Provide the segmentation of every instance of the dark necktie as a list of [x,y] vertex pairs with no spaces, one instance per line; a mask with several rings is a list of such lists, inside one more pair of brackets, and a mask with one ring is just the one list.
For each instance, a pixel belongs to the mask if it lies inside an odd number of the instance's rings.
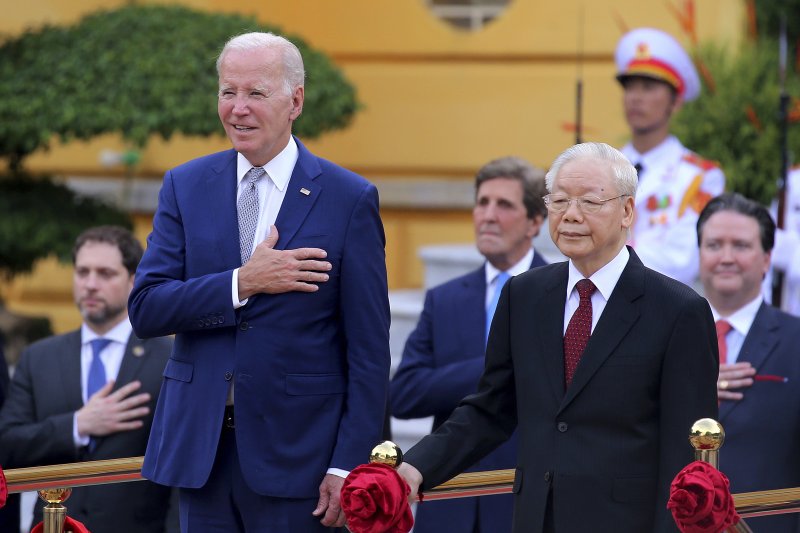
[[634,167],[637,173],[637,176],[639,180],[641,179],[641,175],[643,171],[643,165],[640,163],[642,162],[639,162],[635,164]]
[[107,383],[106,372],[105,367],[100,357],[100,353],[112,342],[110,339],[101,338],[97,338],[90,341],[92,352],[92,360],[90,364],[87,380],[87,400],[99,390]]
[[504,285],[511,276],[506,272],[501,272],[495,277],[496,283],[494,293],[487,307],[486,314],[486,330],[485,328],[486,341],[488,341],[488,337],[493,317]]
[[728,333],[732,328],[731,324],[724,320],[718,320],[715,324],[716,329],[719,353],[719,360],[720,364],[727,364],[727,342],[726,337]]
[[249,258],[252,252],[254,239],[259,215],[259,206],[258,191],[256,185],[259,179],[267,173],[262,167],[252,167],[243,178],[244,182],[243,189],[237,202],[238,223],[239,227],[241,264],[245,264]]
[[583,279],[577,282],[576,287],[580,298],[579,305],[570,320],[564,336],[564,354],[565,386],[569,386],[591,335],[592,319],[592,308],[591,297],[596,289],[595,285],[588,279]]

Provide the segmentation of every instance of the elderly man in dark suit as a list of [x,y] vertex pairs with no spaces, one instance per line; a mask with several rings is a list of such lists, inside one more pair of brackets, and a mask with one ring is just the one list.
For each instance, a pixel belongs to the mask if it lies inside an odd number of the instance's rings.
[[693,458],[686,437],[695,419],[716,416],[717,352],[713,321],[707,302],[684,285],[644,267],[632,249],[624,246],[634,217],[635,169],[621,153],[605,144],[587,143],[574,146],[558,156],[547,175],[549,224],[552,240],[570,261],[542,267],[512,278],[503,289],[489,336],[486,367],[477,393],[463,400],[450,419],[408,452],[400,471],[411,485],[413,495],[447,480],[506,440],[517,428],[520,442],[514,487],[514,532],[662,532],[678,530],[666,506],[671,479]]
[[290,132],[304,104],[304,65],[299,50],[285,38],[269,33],[248,33],[231,38],[218,58],[219,89],[218,114],[234,149],[202,157],[174,168],[165,175],[153,227],[128,305],[135,332],[146,337],[176,333],[175,352],[168,361],[142,474],[160,484],[179,487],[182,531],[309,533],[345,524],[338,497],[348,471],[362,463],[381,436],[388,392],[389,355],[389,313],[383,229],[379,214],[377,188],[361,177],[311,153]]
[[[101,226],[86,230],[77,238],[73,255],[74,270],[73,285],[75,301],[83,318],[81,329],[37,341],[25,350],[15,371],[7,399],[0,413],[0,465],[13,468],[135,456],[144,454],[152,420],[152,410],[159,392],[161,377],[173,343],[165,338],[142,340],[134,335],[127,314],[126,302],[134,281],[134,273],[143,252],[141,245],[129,231],[121,227]],[[131,531],[157,533],[164,532],[170,491],[149,481],[76,488],[68,501],[69,515],[85,524],[92,533]],[[41,520],[41,509],[38,505],[33,521]]]
[[[434,416],[434,429],[441,425],[465,396],[475,392],[484,367],[486,337],[500,291],[509,277],[547,263],[532,247],[532,240],[539,232],[547,213],[542,197],[546,192],[543,172],[518,157],[504,157],[489,162],[478,171],[475,180],[475,203],[473,219],[477,247],[487,262],[476,270],[433,288],[426,293],[424,308],[417,326],[407,340],[401,362],[391,382],[390,395],[393,415],[399,418],[414,418]],[[415,533],[447,531],[451,533],[507,533],[511,531],[512,495],[503,495],[489,498],[469,498],[434,502],[418,507],[415,519]],[[491,470],[514,468],[517,445],[515,436],[469,470]]]
[[[720,452],[720,468],[729,478],[734,493],[800,487],[800,418],[797,413],[800,406],[800,360],[797,350],[800,345],[800,320],[767,304],[762,296],[762,282],[770,267],[771,252],[775,241],[775,224],[766,208],[738,194],[724,194],[713,199],[701,213],[697,223],[697,234],[700,253],[700,278],[716,322],[720,356],[720,374],[718,384],[720,420],[726,432],[726,441]],[[748,518],[748,526],[760,533],[796,533],[800,531],[800,518],[796,513],[777,516]]]

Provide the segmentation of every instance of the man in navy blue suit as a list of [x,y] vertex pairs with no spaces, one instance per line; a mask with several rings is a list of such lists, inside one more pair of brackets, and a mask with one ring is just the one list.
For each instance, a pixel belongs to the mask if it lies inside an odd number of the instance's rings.
[[[487,261],[477,270],[433,288],[427,292],[423,311],[418,324],[407,341],[400,365],[390,384],[392,415],[401,418],[434,417],[434,429],[446,420],[462,398],[475,392],[484,367],[485,340],[498,296],[507,277],[546,263],[532,247],[532,240],[539,232],[547,213],[542,197],[546,194],[544,173],[518,157],[504,157],[490,162],[480,169],[475,180],[476,200],[473,217],[477,248]],[[511,531],[513,500],[510,495],[425,503],[418,506],[414,533],[499,533]],[[475,471],[514,468],[517,438],[512,439],[470,468]]]
[[[700,278],[716,322],[720,356],[720,372],[718,384],[719,419],[725,430],[726,440],[720,451],[720,468],[730,479],[732,492],[739,493],[800,486],[800,459],[797,452],[800,442],[800,418],[797,414],[800,407],[800,360],[797,350],[800,345],[800,320],[765,303],[762,293],[762,281],[769,268],[775,237],[775,224],[766,208],[738,194],[724,194],[713,199],[699,215],[697,233],[700,252]],[[760,533],[795,533],[800,531],[800,522],[796,513],[777,516],[748,518],[748,526]]]
[[349,470],[364,462],[381,435],[388,389],[389,355],[389,314],[383,233],[376,188],[361,177],[310,153],[291,133],[293,123],[303,110],[305,69],[298,49],[285,38],[265,33],[248,33],[233,38],[225,45],[217,61],[219,80],[218,114],[234,149],[193,160],[166,172],[146,252],[138,271],[128,307],[135,332],[145,337],[175,333],[175,348],[167,364],[142,474],[157,483],[180,487],[180,515],[182,532],[310,533],[343,526],[345,519],[339,504],[339,491]]

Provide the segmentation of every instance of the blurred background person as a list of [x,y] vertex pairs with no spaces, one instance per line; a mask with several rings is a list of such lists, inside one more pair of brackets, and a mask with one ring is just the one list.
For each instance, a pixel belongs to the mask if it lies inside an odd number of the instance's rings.
[[[19,531],[20,526],[19,522],[20,518],[20,498],[18,494],[9,494],[5,506],[0,511],[0,531],[14,532]],[[4,337],[0,332],[0,407],[1,409],[7,394],[9,383],[9,371],[7,362],[5,358],[4,345]],[[1,462],[0,467],[5,467]]]
[[636,214],[630,242],[645,265],[691,286],[695,285],[698,272],[697,248],[695,244],[695,226],[698,214],[711,198],[723,192],[725,184],[724,174],[716,164],[704,159],[684,146],[670,131],[670,122],[684,102],[694,100],[700,93],[700,80],[691,58],[674,38],[661,30],[639,27],[623,36],[616,47],[617,79],[623,87],[623,103],[626,121],[630,129],[631,139],[621,150],[636,168],[639,178],[637,190]]
[[[800,445],[800,360],[797,350],[800,345],[800,320],[765,303],[761,290],[764,277],[769,270],[775,235],[775,224],[766,208],[738,194],[725,194],[710,201],[701,213],[697,223],[697,239],[700,257],[700,279],[716,322],[720,359],[720,371],[718,383],[719,419],[725,430],[725,445],[720,456],[720,470],[728,476],[734,493],[749,492],[800,486],[800,457],[797,452]],[[747,518],[748,525],[758,533],[795,533],[800,531],[800,514],[785,514],[776,516]]]
[[[80,329],[35,342],[25,350],[16,368],[6,401],[0,412],[0,462],[4,469],[136,456],[144,454],[164,368],[172,346],[171,340],[164,338],[141,340],[133,334],[127,311],[127,298],[133,286],[135,271],[143,252],[141,244],[127,229],[111,226],[101,226],[86,230],[76,240],[73,255],[73,293],[84,323]],[[69,516],[85,524],[92,533],[144,532],[159,533],[164,531],[171,491],[148,481],[74,488],[69,501]],[[43,502],[39,501],[34,512],[34,524],[40,521]]]

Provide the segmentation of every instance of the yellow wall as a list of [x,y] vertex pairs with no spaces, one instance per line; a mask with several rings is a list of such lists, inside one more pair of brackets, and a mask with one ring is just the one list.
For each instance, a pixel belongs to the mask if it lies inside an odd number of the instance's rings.
[[[347,130],[333,133],[307,144],[311,150],[373,179],[422,179],[435,177],[469,182],[478,166],[493,158],[514,153],[544,167],[575,138],[568,125],[574,121],[578,42],[583,41],[584,139],[622,145],[626,135],[619,88],[613,78],[613,49],[624,27],[650,26],[662,28],[689,44],[670,8],[684,6],[684,0],[561,0],[513,0],[504,14],[477,33],[464,32],[436,19],[421,0],[259,0],[194,0],[181,3],[202,9],[247,13],[299,36],[331,56],[357,88],[364,107]],[[387,235],[387,262],[391,288],[420,287],[423,272],[415,250],[423,244],[472,241],[469,209],[403,209],[384,204],[382,212]],[[32,275],[0,288],[12,309],[51,315],[58,331],[79,323],[71,304],[70,271],[47,261]],[[126,3],[97,0],[30,0],[3,7],[0,32],[13,35],[44,23],[68,23],[100,7],[111,8]],[[29,168],[63,175],[120,176],[120,171],[103,168],[98,160],[99,151],[124,147],[115,136],[106,136],[89,143],[72,143],[29,158]],[[192,157],[229,147],[224,137],[209,139],[176,139],[170,142],[155,141],[144,151],[137,175],[157,181],[166,169]],[[737,42],[743,30],[743,3],[739,0],[695,0],[699,38]],[[150,227],[148,217],[137,219],[137,230],[144,239]]]

